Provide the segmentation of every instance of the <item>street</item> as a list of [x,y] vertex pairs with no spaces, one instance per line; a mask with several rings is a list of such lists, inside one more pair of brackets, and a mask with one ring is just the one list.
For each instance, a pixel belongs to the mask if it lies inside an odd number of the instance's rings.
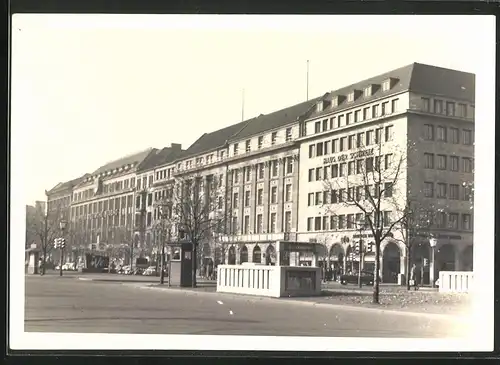
[[292,301],[227,295],[212,293],[198,293],[173,289],[167,290],[140,289],[145,283],[129,283],[86,281],[70,278],[26,276],[25,331],[30,332],[130,333],[143,334],[263,335],[369,337],[448,337],[456,335],[455,324],[450,320],[433,317],[398,314],[389,312],[356,310],[351,307],[317,306]]

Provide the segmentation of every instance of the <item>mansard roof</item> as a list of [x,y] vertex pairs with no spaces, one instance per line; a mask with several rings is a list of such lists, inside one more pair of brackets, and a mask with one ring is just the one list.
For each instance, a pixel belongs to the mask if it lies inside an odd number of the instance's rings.
[[93,176],[112,170],[128,165],[137,165],[144,161],[153,151],[153,148],[148,148],[148,149],[138,152],[129,155],[107,163],[96,170],[91,174]]

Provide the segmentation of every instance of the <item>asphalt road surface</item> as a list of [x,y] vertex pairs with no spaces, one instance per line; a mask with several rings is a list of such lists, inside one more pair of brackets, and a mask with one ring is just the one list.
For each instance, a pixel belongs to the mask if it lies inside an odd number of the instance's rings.
[[25,321],[25,331],[30,332],[115,333],[140,334],[193,334],[216,335],[248,335],[374,337],[421,337],[434,338],[453,337],[457,335],[454,322],[450,320],[428,316],[420,316],[334,306],[319,306],[293,301],[209,293],[196,293],[173,289],[167,290],[140,289],[145,283],[134,283],[122,284],[114,282],[84,281],[73,278],[26,276]]

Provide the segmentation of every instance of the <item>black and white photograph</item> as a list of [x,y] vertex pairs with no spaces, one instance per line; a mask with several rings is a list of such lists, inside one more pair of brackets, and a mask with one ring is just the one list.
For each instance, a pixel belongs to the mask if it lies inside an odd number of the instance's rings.
[[495,20],[494,16],[267,15],[16,14],[12,16],[11,81],[10,288],[9,336],[11,349],[53,350],[114,349],[139,350],[417,351],[493,351],[495,63]]

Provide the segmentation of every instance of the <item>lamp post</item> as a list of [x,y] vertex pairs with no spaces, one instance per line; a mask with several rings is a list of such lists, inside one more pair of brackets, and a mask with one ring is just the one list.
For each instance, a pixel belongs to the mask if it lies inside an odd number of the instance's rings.
[[431,236],[429,240],[430,245],[431,249],[430,271],[430,279],[432,287],[433,289],[435,286],[435,277],[434,279],[435,272],[435,268],[434,270],[435,264],[435,248],[437,244],[437,240],[436,238]]
[[359,221],[355,224],[358,226],[359,232],[359,258],[358,279],[358,287],[362,289],[362,279],[361,281],[362,275],[361,273],[362,269],[362,265],[364,257],[363,253],[364,253],[362,234],[364,222],[360,221]]
[[61,219],[59,224],[61,232],[61,239],[59,247],[60,247],[60,263],[59,267],[60,271],[58,275],[63,276],[63,271],[62,267],[63,263],[63,252],[65,245],[65,240],[64,236],[66,227],[67,226],[67,222],[65,219]]

